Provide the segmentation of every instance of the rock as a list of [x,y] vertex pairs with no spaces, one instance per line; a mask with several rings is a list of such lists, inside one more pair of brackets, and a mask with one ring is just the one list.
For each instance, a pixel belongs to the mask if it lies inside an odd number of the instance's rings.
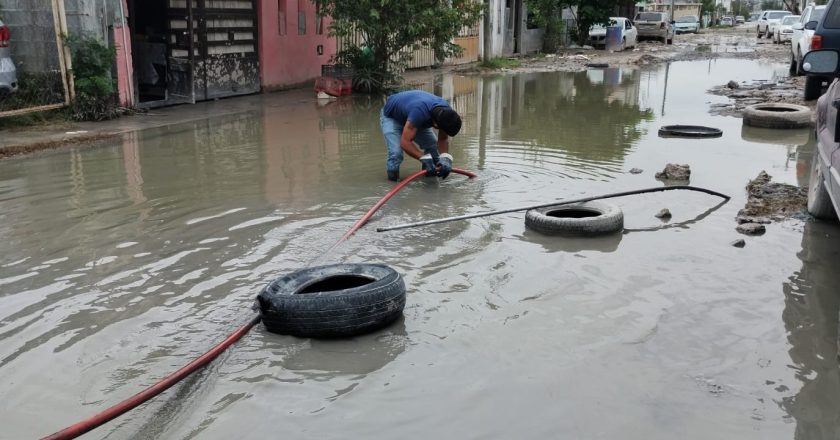
[[672,217],[672,215],[670,211],[666,208],[662,209],[659,213],[655,214],[655,217],[661,219],[666,220]]
[[639,174],[643,173],[643,170],[639,168],[632,168],[632,169],[628,171],[632,174]]
[[732,247],[733,246],[739,248],[744,248],[746,244],[746,243],[744,239],[738,239],[730,243]]
[[737,226],[736,229],[739,232],[746,235],[761,235],[765,233],[766,229],[764,225],[757,223],[745,223]]
[[731,80],[727,83],[727,87],[731,89],[736,89],[740,88],[740,86],[736,81],[732,80]]
[[691,173],[689,165],[667,164],[665,168],[661,172],[657,172],[655,176],[657,179],[672,180],[684,181],[688,181]]
[[736,222],[739,224],[751,223],[766,224],[771,224],[771,219],[767,217],[761,216],[739,215],[736,218]]

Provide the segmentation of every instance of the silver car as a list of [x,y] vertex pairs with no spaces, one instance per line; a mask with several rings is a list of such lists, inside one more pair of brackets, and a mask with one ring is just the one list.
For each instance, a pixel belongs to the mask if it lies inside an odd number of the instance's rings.
[[13,93],[17,91],[18,86],[15,65],[11,58],[10,41],[10,35],[9,28],[0,20],[0,94],[7,93]]
[[811,168],[807,206],[808,211],[817,218],[836,219],[840,210],[840,119],[838,119],[838,108],[835,104],[840,98],[840,83],[835,78],[840,77],[840,51],[833,49],[819,49],[810,51],[802,59],[802,69],[809,76],[816,75],[820,78],[828,77],[834,79],[825,94],[819,98],[816,108],[816,124],[817,144]]
[[669,18],[668,14],[663,12],[639,12],[636,16],[634,21],[638,31],[638,39],[653,38],[660,40],[664,43],[672,44],[675,32],[672,21]]

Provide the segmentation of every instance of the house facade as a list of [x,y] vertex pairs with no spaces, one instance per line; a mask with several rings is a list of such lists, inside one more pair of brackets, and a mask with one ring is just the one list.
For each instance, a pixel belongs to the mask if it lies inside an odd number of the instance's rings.
[[[356,44],[352,41],[341,42],[329,36],[330,18],[317,15],[315,3],[311,0],[47,0],[36,2],[21,0],[5,0],[0,3],[0,12],[13,34],[13,55],[19,71],[52,72],[67,83],[63,87],[67,95],[72,95],[72,68],[69,54],[60,42],[60,33],[93,35],[117,54],[112,76],[116,79],[120,105],[129,108],[145,108],[215,99],[300,86],[311,82],[321,75],[321,66],[330,62],[342,44]],[[479,24],[462,29],[453,41],[465,49],[461,55],[443,60],[444,64],[470,63],[481,59],[533,53],[542,50],[543,30],[531,25],[525,0],[486,0],[487,12]],[[431,48],[416,49],[409,69],[440,64]]]

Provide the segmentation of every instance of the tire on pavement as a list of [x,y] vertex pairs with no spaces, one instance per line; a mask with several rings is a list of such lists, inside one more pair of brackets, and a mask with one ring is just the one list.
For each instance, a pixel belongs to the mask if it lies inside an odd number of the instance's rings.
[[808,192],[807,205],[808,212],[815,217],[820,219],[831,220],[837,219],[837,214],[835,210],[825,186],[826,183],[820,165],[819,152],[815,151],[812,161]]
[[525,224],[527,228],[548,235],[587,236],[603,235],[623,231],[624,221],[623,213],[618,206],[602,202],[594,201],[580,204],[560,205],[528,210],[525,217]]
[[351,336],[366,333],[386,326],[401,316],[406,302],[406,291],[403,279],[393,268],[379,264],[337,264],[303,269],[271,281],[258,295],[257,299],[263,322],[267,330],[274,333],[304,337],[322,338]]
[[763,103],[751,105],[745,108],[743,112],[743,123],[750,126],[757,127],[780,129],[802,128],[810,126],[812,113],[810,109],[804,106],[784,103]]

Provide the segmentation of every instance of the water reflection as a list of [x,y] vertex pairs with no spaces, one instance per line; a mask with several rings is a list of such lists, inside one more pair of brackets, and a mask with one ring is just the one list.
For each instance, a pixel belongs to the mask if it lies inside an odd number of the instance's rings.
[[[805,224],[801,250],[798,255],[802,263],[802,268],[791,276],[783,286],[785,298],[785,307],[782,317],[786,328],[791,363],[790,367],[796,371],[795,377],[800,383],[795,395],[783,398],[779,404],[796,420],[795,438],[803,440],[836,439],[840,433],[840,383],[840,366],[838,362],[838,313],[840,309],[840,295],[837,288],[840,284],[840,273],[835,269],[840,258],[840,229],[835,225],[817,222],[810,222]],[[792,384],[776,383],[767,384],[777,390],[787,389]]]
[[[379,99],[360,96],[320,104],[308,98],[294,105],[284,95],[252,97],[266,104],[244,112],[128,134],[115,142],[0,163],[0,375],[0,394],[7,399],[0,416],[9,438],[30,438],[43,433],[43,419],[68,423],[165,375],[219,341],[249,314],[254,295],[267,282],[320,257],[319,262],[384,262],[406,275],[409,301],[405,320],[372,335],[345,341],[310,341],[254,331],[223,358],[172,395],[158,414],[135,411],[115,437],[187,438],[255,426],[262,437],[274,431],[259,422],[277,417],[309,433],[317,411],[356,411],[381,405],[384,385],[396,403],[438,408],[413,398],[418,380],[448,398],[441,411],[460,415],[467,406],[450,392],[472,380],[482,364],[514,368],[526,354],[560,396],[565,392],[556,365],[581,359],[575,352],[598,352],[603,345],[586,346],[586,341],[609,341],[616,323],[601,316],[642,316],[640,329],[672,301],[655,286],[694,281],[699,301],[708,300],[708,283],[726,284],[728,261],[697,256],[719,245],[707,235],[732,228],[732,215],[718,216],[712,211],[664,225],[652,218],[662,202],[642,198],[632,203],[631,224],[655,225],[656,232],[623,234],[587,240],[545,238],[525,231],[521,216],[511,215],[381,235],[368,227],[329,255],[322,255],[392,184],[384,179],[384,147],[378,125]],[[464,117],[463,131],[453,142],[457,166],[480,172],[478,179],[424,180],[411,184],[374,217],[372,226],[493,210],[652,183],[652,171],[673,157],[690,157],[693,168],[715,171],[724,156],[732,172],[707,173],[721,192],[742,191],[745,178],[741,170],[777,160],[764,146],[750,146],[730,124],[724,139],[683,143],[646,134],[660,115],[651,112],[668,102],[670,115],[695,118],[704,87],[683,87],[705,63],[656,67],[650,70],[610,69],[571,73],[539,73],[480,78],[444,76],[428,87],[447,98]],[[663,371],[662,377],[680,377],[682,364],[657,360],[655,366],[631,352],[618,362],[603,362],[605,368]],[[490,380],[474,397],[485,411],[534,384],[510,383],[500,391]],[[505,412],[517,418],[557,404],[553,396],[534,399],[532,407]],[[695,199],[671,197],[667,205],[675,212],[700,212]],[[408,411],[405,422],[383,427],[388,435],[425,419]],[[673,262],[702,260],[702,271],[677,273]],[[778,285],[774,268],[753,267],[761,281]],[[370,423],[372,417],[355,417],[349,437]],[[649,172],[639,175],[625,174],[625,160]],[[587,296],[565,295],[568,280]],[[786,246],[784,233],[761,238]],[[809,152],[796,147],[797,170]],[[614,401],[636,407],[625,394],[617,394]],[[404,175],[414,172],[418,164],[405,161]],[[791,414],[800,411],[801,400],[790,400]],[[623,388],[622,375],[603,372]],[[659,247],[668,249],[660,266],[656,259]],[[803,266],[802,285],[814,279]],[[487,420],[486,414],[473,412],[471,420]],[[688,309],[686,320],[697,319],[696,309]],[[666,98],[664,77],[672,75]],[[677,238],[686,245],[668,247]],[[729,125],[733,117],[714,120]]]

